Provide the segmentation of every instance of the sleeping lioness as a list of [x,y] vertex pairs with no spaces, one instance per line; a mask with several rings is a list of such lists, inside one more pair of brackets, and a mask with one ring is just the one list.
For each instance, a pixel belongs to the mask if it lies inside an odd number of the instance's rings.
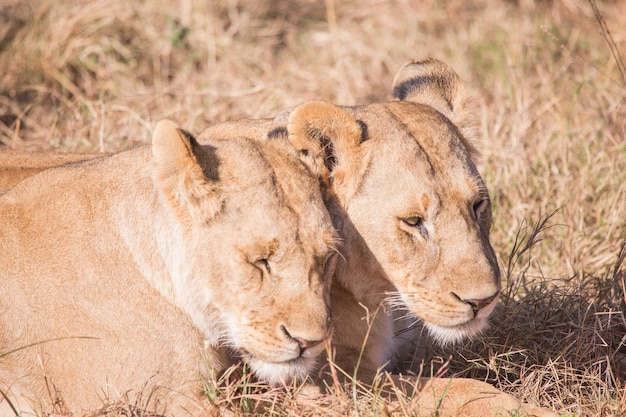
[[13,415],[13,408],[24,413],[49,413],[60,402],[75,414],[100,408],[104,400],[144,401],[147,411],[164,411],[176,415],[204,415],[208,408],[202,395],[204,381],[240,357],[259,378],[274,384],[288,384],[310,372],[330,333],[328,289],[333,268],[336,233],[323,204],[317,181],[299,161],[292,149],[278,142],[266,143],[244,139],[206,141],[204,147],[169,121],[156,125],[151,145],[101,158],[48,170],[25,180],[0,197],[0,416]]

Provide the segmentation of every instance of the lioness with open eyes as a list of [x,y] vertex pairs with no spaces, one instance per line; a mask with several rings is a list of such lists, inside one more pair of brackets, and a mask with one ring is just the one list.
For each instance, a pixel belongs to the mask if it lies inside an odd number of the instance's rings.
[[10,416],[17,410],[25,415],[50,413],[60,400],[70,412],[80,414],[103,407],[103,400],[147,401],[146,410],[177,415],[206,415],[209,403],[203,396],[203,382],[241,358],[260,379],[273,384],[290,384],[310,373],[330,334],[329,290],[337,236],[322,200],[318,183],[287,144],[239,139],[208,141],[202,146],[170,121],[161,121],[155,129],[151,145],[84,162],[51,169],[31,176],[0,197],[0,416]]

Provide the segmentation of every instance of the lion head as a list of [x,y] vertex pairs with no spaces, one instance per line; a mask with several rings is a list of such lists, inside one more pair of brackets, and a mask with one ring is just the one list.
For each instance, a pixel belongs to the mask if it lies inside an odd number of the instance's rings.
[[[182,226],[170,225],[170,230],[180,230],[179,246],[172,248],[171,264],[177,266],[173,278],[176,297],[212,346],[224,346],[231,349],[246,362],[259,378],[275,384],[302,378],[310,371],[330,334],[328,290],[334,265],[336,234],[322,200],[315,179],[299,162],[288,144],[279,142],[263,143],[246,139],[215,140],[199,145],[191,135],[172,126],[162,127],[163,122],[156,128],[152,146],[154,182]],[[176,134],[180,137],[178,143],[170,138]]]
[[326,194],[327,205],[344,241],[343,252],[345,262],[340,260],[335,277],[359,300],[374,299],[388,294],[392,304],[405,306],[423,321],[434,337],[442,343],[457,341],[474,335],[486,326],[488,317],[497,302],[500,289],[500,273],[496,257],[489,241],[491,222],[491,204],[487,189],[474,164],[476,135],[467,92],[456,73],[443,63],[432,59],[420,62],[411,62],[402,67],[395,78],[393,90],[396,101],[342,108],[323,102],[311,102],[298,107],[289,116],[287,132],[294,147],[328,186]]
[[259,378],[273,384],[290,383],[309,374],[330,333],[329,289],[334,266],[337,235],[321,196],[317,178],[302,164],[289,144],[278,141],[267,143],[247,139],[213,140],[200,146],[193,137],[169,121],[161,121],[155,128],[151,145],[84,162],[50,169],[26,179],[0,196],[1,293],[0,308],[0,389],[5,395],[18,397],[17,404],[43,400],[47,387],[57,387],[70,409],[93,409],[101,404],[99,393],[166,387],[169,396],[178,391],[186,398],[199,398],[206,360],[216,372],[230,365],[231,357],[242,358]]

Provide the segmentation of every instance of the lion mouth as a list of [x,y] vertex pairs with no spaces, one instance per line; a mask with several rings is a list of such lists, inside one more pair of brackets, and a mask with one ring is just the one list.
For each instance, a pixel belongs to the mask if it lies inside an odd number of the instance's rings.
[[239,348],[235,351],[237,351],[239,357],[245,362],[255,361],[259,361],[269,365],[290,365],[297,366],[301,364],[306,362],[308,358],[303,355],[294,357],[290,359],[282,360],[270,360],[262,358],[245,348]]

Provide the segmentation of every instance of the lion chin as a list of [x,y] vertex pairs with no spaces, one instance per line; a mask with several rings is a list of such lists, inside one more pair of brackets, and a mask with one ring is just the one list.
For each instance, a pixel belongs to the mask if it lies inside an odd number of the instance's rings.
[[244,360],[257,378],[264,381],[273,386],[289,386],[300,383],[305,380],[310,373],[317,367],[317,358],[313,357],[300,357],[287,361],[278,363],[272,362],[267,362],[254,357],[250,356]]
[[476,318],[459,326],[450,327],[442,326],[430,323],[425,323],[425,325],[431,335],[439,345],[444,346],[461,342],[461,341],[471,339],[484,330],[488,325],[488,319],[485,318],[481,319]]

